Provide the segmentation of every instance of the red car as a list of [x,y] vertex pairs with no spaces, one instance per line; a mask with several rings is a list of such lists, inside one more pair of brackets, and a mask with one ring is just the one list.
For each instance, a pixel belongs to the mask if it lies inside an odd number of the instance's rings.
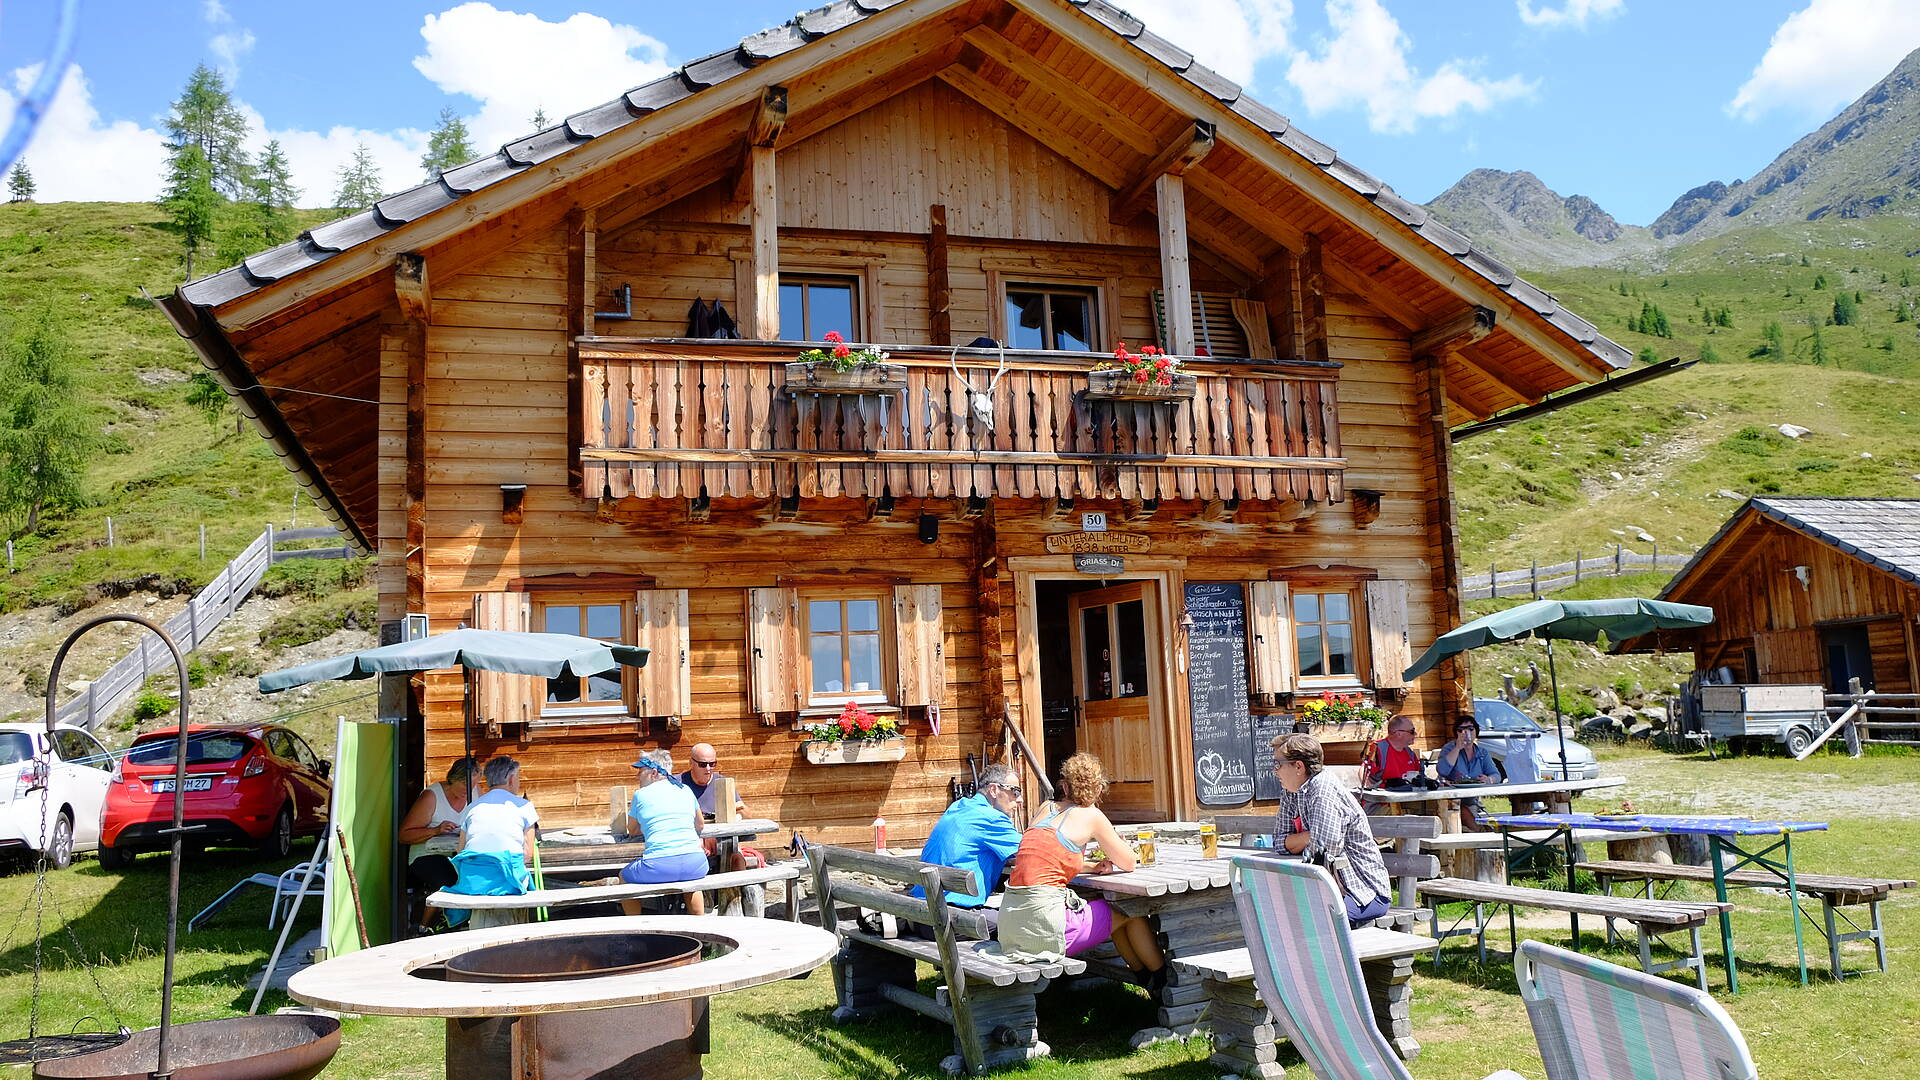
[[[282,726],[192,726],[189,730],[184,822],[201,827],[185,836],[190,845],[257,846],[266,857],[283,858],[289,853],[294,836],[323,833],[328,819],[331,765],[320,759],[300,736]],[[139,851],[169,848],[171,839],[162,833],[172,823],[177,727],[142,734],[114,767],[104,807],[99,856],[104,867],[126,866]]]

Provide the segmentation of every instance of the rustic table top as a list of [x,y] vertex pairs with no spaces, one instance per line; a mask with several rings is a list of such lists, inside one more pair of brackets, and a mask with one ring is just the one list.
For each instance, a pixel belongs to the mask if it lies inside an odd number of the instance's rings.
[[1072,884],[1084,892],[1096,893],[1106,899],[1153,897],[1227,887],[1230,879],[1229,860],[1223,857],[1204,859],[1198,846],[1159,844],[1155,863],[1130,872],[1099,875],[1084,874],[1073,879]]
[[[539,839],[543,869],[565,869],[573,865],[584,863],[595,865],[613,863],[615,870],[645,853],[644,840],[613,837],[605,830],[590,832],[568,830],[542,835]],[[768,819],[744,819],[729,823],[709,822],[701,827],[702,838],[729,841],[777,832],[780,828],[778,823]]]
[[1517,784],[1513,783],[1458,785],[1430,790],[1393,790],[1364,787],[1356,792],[1360,797],[1375,802],[1400,804],[1453,801],[1462,799],[1543,794],[1563,791],[1577,793],[1596,789],[1625,786],[1626,777],[1615,776],[1581,780],[1543,781]]
[[[839,946],[834,934],[806,924],[725,916],[633,916],[511,925],[435,935],[353,952],[295,973],[287,992],[302,1003],[339,1011],[385,1015],[459,1017],[521,1015],[599,1009],[702,997],[768,983],[812,970],[827,961]],[[732,947],[728,954],[687,966],[596,978],[518,983],[455,983],[415,976],[411,973],[481,947],[552,937],[639,932],[671,933]]]
[[1741,817],[1637,814],[1633,815],[1597,815],[1585,813],[1562,814],[1488,815],[1489,822],[1502,828],[1589,829],[1613,832],[1651,830],[1666,833],[1719,836],[1777,835],[1829,829],[1826,822],[1782,820],[1757,820]]

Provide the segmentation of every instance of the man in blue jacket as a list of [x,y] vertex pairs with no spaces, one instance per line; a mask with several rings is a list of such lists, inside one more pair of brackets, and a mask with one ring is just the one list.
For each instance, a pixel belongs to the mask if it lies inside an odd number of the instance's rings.
[[[1009,815],[1020,803],[1022,792],[1014,773],[1007,765],[989,765],[980,776],[978,793],[952,803],[932,829],[921,855],[922,861],[976,872],[978,891],[974,893],[947,892],[947,904],[965,909],[978,909],[991,919],[998,911],[984,907],[986,900],[998,885],[1006,865],[1020,846],[1020,834]],[[924,892],[916,886],[911,895],[924,896]]]

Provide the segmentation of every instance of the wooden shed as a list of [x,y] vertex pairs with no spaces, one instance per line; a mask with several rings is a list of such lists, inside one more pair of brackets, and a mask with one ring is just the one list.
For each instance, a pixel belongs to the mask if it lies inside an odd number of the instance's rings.
[[[1913,694],[1920,685],[1920,649],[1916,649],[1916,619],[1920,617],[1920,500],[1770,496],[1750,498],[1668,584],[1659,598],[1713,607],[1716,618],[1711,625],[1681,634],[1663,634],[1664,645],[1690,644],[1698,672],[1727,668],[1735,683],[1825,684],[1832,693],[1846,692],[1852,679],[1883,694]],[[1648,640],[1623,642],[1626,651],[1652,647]]]
[[[516,754],[547,822],[598,822],[637,748],[711,742],[753,811],[831,840],[852,840],[883,814],[895,839],[925,835],[970,755],[1000,758],[1023,737],[1043,770],[1077,749],[1106,759],[1117,818],[1165,819],[1272,797],[1263,744],[1306,696],[1346,692],[1413,714],[1436,735],[1467,698],[1456,667],[1403,686],[1409,652],[1459,621],[1448,428],[1626,368],[1629,354],[1494,259],[1135,20],[1099,0],[840,0],[182,289],[164,303],[177,326],[342,528],[379,556],[380,617],[613,636],[651,646],[655,661],[623,682],[483,679],[474,686],[480,752]],[[898,717],[908,734],[901,761],[831,766],[809,763],[797,728],[851,702]],[[408,764],[412,780],[441,769],[461,746],[463,685],[437,674],[383,707],[424,718]],[[888,352],[892,368],[851,393],[789,363],[829,331]],[[1095,370],[1117,342],[1165,347],[1192,378],[1142,401]],[[692,309],[719,301],[738,323],[735,340]]]

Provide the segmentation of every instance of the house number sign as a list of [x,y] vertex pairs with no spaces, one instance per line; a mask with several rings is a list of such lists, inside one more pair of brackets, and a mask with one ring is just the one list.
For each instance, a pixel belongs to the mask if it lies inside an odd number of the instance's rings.
[[1081,514],[1082,531],[1092,533],[1107,532],[1107,517],[1105,512],[1085,512]]

